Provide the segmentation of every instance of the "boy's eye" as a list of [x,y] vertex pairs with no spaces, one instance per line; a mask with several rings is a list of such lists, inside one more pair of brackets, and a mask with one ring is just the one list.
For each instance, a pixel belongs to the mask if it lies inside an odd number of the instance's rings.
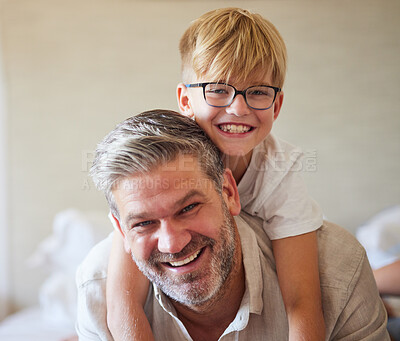
[[249,92],[249,95],[268,95],[267,93],[259,90],[253,90]]
[[210,94],[227,94],[227,93],[226,89],[211,89],[207,91],[209,95]]
[[209,94],[211,94],[222,95],[229,94],[229,88],[228,90],[227,86],[221,85],[211,84],[206,88],[206,92]]
[[198,203],[195,203],[191,204],[185,207],[181,210],[181,213],[186,213],[192,210],[197,206],[198,206]]
[[248,88],[246,95],[249,96],[263,96],[270,97],[274,95],[274,93],[272,89],[266,87],[260,88],[262,87],[256,88],[258,87],[253,87],[249,89]]

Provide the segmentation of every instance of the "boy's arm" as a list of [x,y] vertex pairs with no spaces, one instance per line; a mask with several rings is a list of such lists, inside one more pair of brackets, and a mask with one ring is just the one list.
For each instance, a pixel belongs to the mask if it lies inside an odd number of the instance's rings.
[[278,278],[289,322],[289,341],[300,341],[305,340],[310,341],[325,340],[325,324],[322,310],[318,263],[318,255],[317,236],[316,231],[292,237],[274,240],[272,242],[273,251],[276,263]]
[[125,251],[122,236],[118,233],[114,233],[113,242],[109,260],[106,295],[107,303],[107,323],[110,331],[115,341],[130,340],[139,340],[141,341],[154,340],[152,333],[151,328],[143,309],[147,296],[149,284],[148,280],[139,270],[129,254]]

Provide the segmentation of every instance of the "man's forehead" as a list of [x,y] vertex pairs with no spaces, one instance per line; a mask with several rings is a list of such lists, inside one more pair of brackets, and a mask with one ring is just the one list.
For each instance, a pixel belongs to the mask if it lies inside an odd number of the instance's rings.
[[113,192],[126,193],[131,192],[139,197],[146,197],[145,193],[152,194],[161,193],[170,190],[180,191],[191,190],[195,190],[199,192],[206,192],[211,189],[215,188],[214,182],[203,174],[200,176],[196,176],[196,173],[187,171],[188,172],[181,172],[169,171],[164,171],[160,174],[143,176],[134,176],[125,178],[114,187]]
[[147,173],[139,174],[135,173],[122,179],[114,184],[113,191],[115,198],[123,202],[130,200],[143,200],[147,198],[153,198],[159,196],[173,195],[177,196],[184,195],[186,191],[193,190],[204,193],[208,192],[215,189],[215,183],[206,175],[205,175],[196,158],[189,155],[181,155],[176,160],[164,164]]
[[171,171],[192,172],[202,172],[200,164],[200,161],[197,156],[190,154],[181,154],[172,161],[160,164],[158,167],[155,167],[154,172],[160,171],[161,172]]

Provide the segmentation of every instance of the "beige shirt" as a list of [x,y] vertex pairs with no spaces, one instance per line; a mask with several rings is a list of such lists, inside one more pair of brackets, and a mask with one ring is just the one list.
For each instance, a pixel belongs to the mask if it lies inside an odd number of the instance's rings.
[[[386,330],[386,313],[378,293],[372,273],[364,250],[350,233],[333,224],[325,222],[318,232],[319,257],[322,295],[327,340],[374,340],[379,341],[390,340]],[[263,231],[261,219],[243,213],[236,219],[241,239],[246,279],[246,290],[236,317],[218,340],[248,340],[279,341],[288,339],[288,324],[276,274],[271,242]],[[81,340],[112,340],[106,324],[105,284],[107,276],[106,272],[109,252],[111,247],[111,237],[94,247],[77,272],[78,298],[78,313],[77,330]],[[145,311],[152,326],[155,339],[166,341],[192,340],[181,322],[176,315],[175,310],[167,297],[156,288],[151,288],[145,307]]]

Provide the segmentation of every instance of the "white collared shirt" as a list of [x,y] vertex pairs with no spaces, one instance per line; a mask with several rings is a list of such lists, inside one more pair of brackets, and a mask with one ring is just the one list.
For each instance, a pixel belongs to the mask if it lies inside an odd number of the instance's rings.
[[242,210],[252,215],[259,217],[264,221],[263,226],[265,231],[271,240],[294,236],[317,230],[323,224],[323,216],[321,208],[310,196],[302,176],[303,172],[315,171],[317,151],[309,151],[305,153],[299,148],[270,134],[254,149],[250,163],[238,186]]

